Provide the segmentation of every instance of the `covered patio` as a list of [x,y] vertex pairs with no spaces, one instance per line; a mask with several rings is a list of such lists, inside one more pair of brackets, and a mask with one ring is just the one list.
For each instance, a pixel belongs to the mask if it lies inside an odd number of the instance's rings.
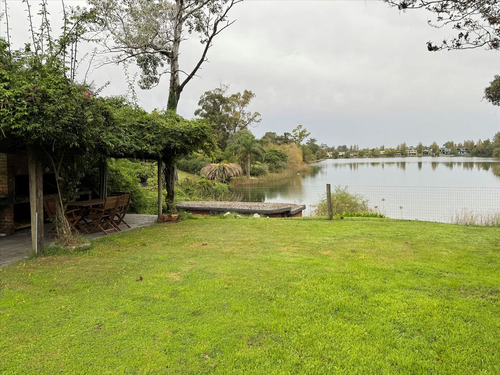
[[[27,258],[32,254],[31,229],[26,229],[24,230],[17,231],[11,236],[0,237],[0,269],[6,266]],[[128,231],[136,228],[148,226],[154,224],[157,220],[157,215],[127,214],[127,221],[132,228],[123,228],[122,232]],[[105,236],[105,234],[101,232],[96,232],[88,235],[83,235],[84,238],[89,240]],[[48,233],[48,227],[45,230],[45,242],[49,244],[55,239],[50,239]]]

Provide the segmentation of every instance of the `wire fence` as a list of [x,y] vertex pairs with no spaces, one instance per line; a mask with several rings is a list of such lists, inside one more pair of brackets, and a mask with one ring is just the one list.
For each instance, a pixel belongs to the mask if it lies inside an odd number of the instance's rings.
[[[422,187],[400,186],[347,186],[347,191],[352,194],[359,195],[366,199],[371,210],[391,218],[409,220],[416,220],[449,223],[488,225],[500,225],[500,187]],[[296,203],[306,205],[305,216],[313,216],[317,205],[326,195],[326,186],[288,186],[284,187],[268,186],[253,186],[245,188],[241,188],[236,191],[239,200],[247,201]]]

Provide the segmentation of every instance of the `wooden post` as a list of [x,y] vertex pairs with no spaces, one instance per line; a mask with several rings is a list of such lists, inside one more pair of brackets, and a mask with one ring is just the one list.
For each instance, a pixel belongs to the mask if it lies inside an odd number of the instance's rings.
[[43,189],[43,171],[41,162],[37,156],[36,151],[33,146],[28,145],[27,150],[30,190],[29,188],[30,198],[31,228],[32,250],[37,253],[44,253],[44,232]]
[[107,189],[108,175],[108,171],[106,159],[102,159],[100,164],[99,171],[99,197],[104,200],[107,196]]
[[327,183],[326,188],[327,200],[328,210],[328,214],[329,220],[333,220],[333,211],[331,193],[331,185]]
[[163,210],[162,201],[162,197],[163,183],[162,185],[163,177],[162,171],[163,167],[162,160],[160,157],[158,160],[158,169],[157,173],[158,185],[158,219],[160,219]]

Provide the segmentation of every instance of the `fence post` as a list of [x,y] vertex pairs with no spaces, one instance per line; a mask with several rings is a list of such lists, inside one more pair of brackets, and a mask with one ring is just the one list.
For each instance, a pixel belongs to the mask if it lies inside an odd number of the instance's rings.
[[331,185],[329,184],[326,185],[327,200],[328,212],[329,220],[333,220],[333,211],[331,195]]

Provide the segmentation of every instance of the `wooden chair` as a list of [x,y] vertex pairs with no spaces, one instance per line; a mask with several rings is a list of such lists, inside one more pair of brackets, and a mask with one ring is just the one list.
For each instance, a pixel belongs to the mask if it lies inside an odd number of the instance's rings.
[[113,220],[116,214],[118,200],[117,196],[106,198],[104,203],[102,207],[92,207],[86,218],[90,220],[88,232],[90,233],[100,231],[107,235],[110,231],[120,231],[113,224]]
[[[56,235],[56,222],[57,214],[56,216],[57,204],[57,196],[45,196],[44,199],[44,208],[47,214],[49,220],[53,223],[54,227],[49,231],[50,239]],[[76,209],[65,210],[64,214],[70,225],[72,231],[78,231],[79,223],[82,217],[80,209],[74,208]]]
[[130,204],[130,194],[126,194],[118,196],[117,209],[114,217],[112,222],[115,227],[119,230],[122,230],[118,227],[121,225],[125,225],[129,228],[132,228],[131,227],[124,219],[128,211]]

